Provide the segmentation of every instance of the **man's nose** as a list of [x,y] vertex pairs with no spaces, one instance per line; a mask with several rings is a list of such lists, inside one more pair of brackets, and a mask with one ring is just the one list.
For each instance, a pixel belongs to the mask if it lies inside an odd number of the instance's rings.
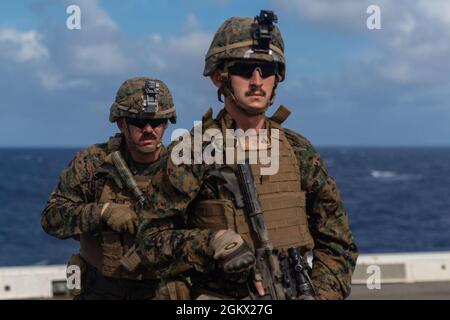
[[262,72],[260,68],[258,67],[256,68],[255,68],[250,79],[250,83],[254,85],[257,85],[262,83]]
[[154,129],[151,125],[150,123],[147,123],[143,129],[142,128],[142,132],[146,132],[150,133],[154,131]]

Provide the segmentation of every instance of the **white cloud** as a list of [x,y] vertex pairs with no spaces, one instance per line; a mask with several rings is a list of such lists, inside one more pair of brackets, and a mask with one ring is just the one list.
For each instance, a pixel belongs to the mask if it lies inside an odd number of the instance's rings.
[[[317,0],[313,1],[303,0],[295,1],[277,2],[273,1],[274,6],[286,14],[293,13],[306,19],[314,26],[322,29],[337,31],[350,36],[358,32],[359,37],[364,36],[373,43],[372,51],[377,52],[376,59],[366,59],[362,57],[358,60],[353,60],[354,64],[362,63],[371,74],[379,75],[379,79],[396,84],[421,84],[425,86],[446,81],[450,86],[450,64],[447,59],[450,55],[450,0],[417,0],[413,1],[399,0],[395,1],[381,0],[363,0],[359,1],[351,0]],[[382,30],[371,30],[366,29],[367,7],[372,4],[380,5],[381,12],[381,20]]]
[[[116,23],[111,17],[101,6],[98,0],[77,0],[77,4],[81,10],[81,14],[82,28],[86,28],[89,30],[94,30],[98,32],[100,30],[107,32],[113,32],[118,30],[118,27]],[[74,2],[72,1],[67,1],[68,4]]]
[[[278,1],[272,0],[273,6],[285,13],[299,15],[315,24],[327,27],[332,26],[338,30],[353,31],[362,31],[366,26],[365,22],[367,18],[366,10],[369,5],[374,4],[375,1],[371,0],[338,0],[316,0],[312,1],[308,0],[296,0]],[[379,0],[375,3],[384,3],[386,0]]]
[[201,74],[204,60],[204,56],[212,40],[213,34],[208,32],[203,31],[197,19],[193,14],[189,14],[186,19],[184,26],[194,24],[196,28],[190,28],[182,27],[186,29],[186,33],[179,35],[174,35],[163,37],[159,34],[151,34],[146,37],[145,40],[141,41],[137,50],[141,53],[141,60],[146,61],[150,68],[155,68],[161,72],[165,72],[168,77],[172,76],[176,80],[183,78],[196,76]]
[[[392,78],[388,77],[385,79],[394,81],[400,78],[395,75],[402,74],[404,80],[410,83],[421,83],[424,85],[436,84],[445,81],[450,85],[450,78],[448,74],[450,71],[450,64],[447,59],[450,55],[450,24],[448,20],[449,11],[439,11],[445,9],[445,4],[441,1],[427,1],[427,5],[422,1],[410,2],[408,7],[405,5],[394,8],[399,12],[397,19],[387,20],[387,32],[379,35],[377,39],[386,52],[383,62],[383,66],[392,66],[395,71]],[[391,23],[392,29],[388,28]]]
[[[177,33],[163,35],[156,32],[136,40],[123,33],[99,5],[98,1],[85,1],[80,3],[82,18],[82,30],[67,30],[64,23],[61,28],[53,27],[56,21],[51,21],[40,29],[23,32],[13,29],[0,29],[0,67],[3,77],[0,81],[0,90],[3,94],[3,102],[0,106],[11,116],[29,118],[44,124],[39,130],[45,131],[60,130],[57,119],[72,119],[67,124],[67,130],[71,130],[75,133],[66,142],[70,144],[91,143],[93,138],[110,135],[111,126],[107,126],[108,110],[121,83],[128,78],[141,75],[156,77],[166,82],[172,92],[177,108],[184,117],[179,119],[178,125],[190,127],[193,122],[210,103],[206,97],[215,102],[214,88],[206,81],[202,81],[203,58],[213,34],[205,32],[194,14],[188,14]],[[33,105],[29,103],[29,95],[23,95],[23,86],[32,96]],[[85,127],[86,135],[78,135],[80,123]],[[11,86],[11,82],[19,80],[22,88]],[[54,140],[61,144],[66,143],[55,134]],[[92,20],[96,17],[101,17],[99,21]],[[52,139],[45,144],[53,144]]]
[[21,32],[14,29],[0,29],[0,54],[18,62],[37,62],[45,60],[49,58],[49,52],[47,47],[42,42],[42,34],[34,30],[26,32]]
[[[214,34],[205,31],[194,13],[188,13],[178,32],[169,34],[150,28],[147,35],[137,40],[122,33],[120,27],[102,7],[100,0],[77,1],[82,10],[82,29],[71,31],[58,27],[59,20],[40,25],[41,29],[23,32],[12,29],[0,29],[0,69],[3,75],[0,84],[3,102],[0,107],[18,118],[29,119],[42,124],[46,144],[58,143],[87,144],[111,134],[111,127],[107,123],[107,113],[119,85],[128,77],[143,75],[158,77],[166,82],[171,90],[180,115],[178,125],[188,127],[211,105],[216,105],[215,88],[202,74],[205,53]],[[418,105],[437,106],[443,101],[437,98],[449,84],[449,9],[445,1],[418,1],[314,0],[274,1],[272,6],[283,22],[286,15],[292,14],[320,28],[320,32],[342,33],[346,36],[369,37],[375,45],[364,49],[369,53],[352,52],[349,44],[349,63],[334,71],[333,77],[302,78],[302,74],[290,71],[310,63],[302,59],[302,51],[294,52],[294,58],[288,61],[288,79],[279,88],[279,101],[294,108],[301,107],[301,117],[291,117],[318,132],[323,130],[338,131],[347,124],[352,125],[352,117],[364,120],[355,132],[360,132],[368,124],[373,124],[379,131],[380,125],[370,117],[359,114],[360,110],[374,110],[371,114],[389,117],[392,124],[399,118],[392,118],[385,108],[394,106],[413,107]],[[367,4],[379,3],[382,10],[382,31],[368,31],[365,26]],[[314,111],[327,125],[319,127],[314,124],[314,118],[307,118]],[[285,38],[287,46],[294,41],[301,41],[294,33]],[[49,136],[50,131],[63,130],[69,134]],[[33,104],[29,103],[30,95],[23,94],[24,88],[32,94]],[[62,124],[54,119],[71,119]],[[17,79],[22,86],[10,86]],[[344,133],[339,133],[341,138],[345,141]],[[320,69],[320,61],[314,61]],[[126,2],[127,6],[136,5]]]
[[122,47],[118,44],[107,42],[102,43],[78,46],[74,46],[73,55],[72,54],[74,66],[77,70],[85,75],[98,74],[112,74],[124,72],[130,67],[129,56]]
[[426,0],[418,0],[417,6],[420,11],[427,15],[432,19],[436,18],[445,24],[450,25],[450,2],[447,0],[432,0],[434,1]]
[[70,88],[85,87],[92,83],[89,80],[85,79],[70,78],[66,78],[61,74],[57,72],[52,72],[47,70],[45,71],[41,71],[37,72],[37,77],[40,81],[44,88],[51,91],[54,90]]
[[176,54],[183,55],[196,58],[204,56],[212,39],[212,35],[210,33],[200,32],[191,33],[180,37],[170,37],[168,40],[169,50]]
[[183,27],[184,30],[191,31],[196,31],[201,30],[201,25],[197,18],[193,13],[189,13],[187,16],[185,24]]
[[384,66],[379,67],[378,74],[383,78],[393,81],[393,82],[407,84],[412,77],[412,71],[410,67],[407,63],[403,62],[397,62],[395,63],[391,63]]

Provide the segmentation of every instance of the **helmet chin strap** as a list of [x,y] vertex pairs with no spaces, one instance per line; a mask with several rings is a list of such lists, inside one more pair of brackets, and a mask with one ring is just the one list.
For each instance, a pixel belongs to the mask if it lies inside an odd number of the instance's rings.
[[219,101],[223,102],[221,99],[221,94],[223,94],[226,98],[230,99],[233,104],[241,111],[246,114],[250,116],[264,114],[273,103],[275,99],[276,95],[275,90],[279,81],[276,81],[272,91],[272,95],[266,106],[263,108],[256,108],[245,104],[238,100],[235,96],[231,85],[231,81],[229,75],[227,71],[227,67],[225,65],[225,72],[221,72],[221,86],[218,90],[218,97]]

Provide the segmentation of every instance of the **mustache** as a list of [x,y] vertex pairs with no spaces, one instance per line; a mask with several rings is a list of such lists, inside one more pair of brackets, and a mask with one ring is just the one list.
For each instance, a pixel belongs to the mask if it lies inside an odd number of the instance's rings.
[[144,133],[140,138],[140,140],[157,139],[158,138],[156,134],[152,132],[150,133]]
[[260,85],[251,85],[250,90],[245,93],[245,96],[250,96],[255,94],[259,94],[261,96],[265,97],[266,95],[265,89],[264,91],[262,88],[262,84]]

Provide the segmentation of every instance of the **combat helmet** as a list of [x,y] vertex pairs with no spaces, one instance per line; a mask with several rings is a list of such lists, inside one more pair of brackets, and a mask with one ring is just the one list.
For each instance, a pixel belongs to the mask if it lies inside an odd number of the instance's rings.
[[204,76],[211,76],[217,68],[221,66],[223,62],[230,60],[242,59],[261,60],[270,62],[274,62],[278,64],[278,81],[283,81],[285,77],[285,67],[284,44],[281,34],[278,28],[273,22],[277,22],[277,16],[271,11],[261,10],[261,14],[253,19],[248,17],[233,17],[226,20],[217,31],[213,39],[209,49],[205,56]]
[[157,79],[146,77],[137,77],[126,80],[119,88],[114,103],[111,105],[109,118],[110,122],[115,122],[120,118],[151,119],[169,119],[171,123],[176,123],[176,112],[172,96],[168,88],[164,82]]
[[[204,76],[212,76],[216,69],[221,69],[221,85],[217,92],[218,100],[222,102],[221,95],[229,98],[242,112],[252,115],[264,113],[274,101],[276,95],[275,90],[278,83],[284,80],[285,76],[285,70],[284,43],[280,32],[278,28],[274,23],[278,21],[277,16],[271,11],[261,10],[260,15],[253,19],[248,17],[233,17],[226,20],[220,27],[215,35],[205,58]],[[228,72],[228,68],[230,64],[238,60],[258,60],[276,63],[277,67],[275,84],[269,101],[265,108],[256,108],[246,105],[235,97]]]

